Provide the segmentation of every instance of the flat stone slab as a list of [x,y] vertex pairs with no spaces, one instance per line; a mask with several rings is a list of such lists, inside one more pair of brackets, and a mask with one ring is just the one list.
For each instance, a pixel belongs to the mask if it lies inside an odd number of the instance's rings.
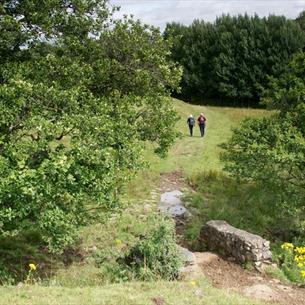
[[177,217],[181,217],[186,218],[190,216],[189,212],[183,205],[181,198],[183,194],[182,192],[178,190],[173,190],[175,191],[166,192],[162,194],[161,195],[161,199],[159,204],[158,205],[158,210],[164,214],[174,218]]
[[166,192],[162,194],[161,195],[161,203],[165,204],[176,205],[180,205],[182,204],[181,197],[183,194],[182,192],[178,190],[173,190],[175,191]]

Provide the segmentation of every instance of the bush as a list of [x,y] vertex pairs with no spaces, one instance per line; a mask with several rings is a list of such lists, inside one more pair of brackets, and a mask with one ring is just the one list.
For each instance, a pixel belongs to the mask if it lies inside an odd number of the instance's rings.
[[301,52],[295,56],[287,68],[287,72],[277,79],[270,79],[270,89],[265,92],[265,103],[270,107],[277,110],[272,116],[256,119],[250,119],[245,121],[237,128],[233,132],[231,139],[224,145],[225,151],[221,156],[225,163],[225,169],[232,175],[238,178],[258,185],[262,188],[269,188],[274,194],[274,199],[272,204],[280,217],[289,220],[285,224],[293,234],[293,238],[298,237],[304,239],[304,216],[305,182],[305,130],[304,126],[305,110],[304,98],[305,94],[305,71],[304,67],[305,59],[305,53]]
[[288,279],[293,282],[300,283],[305,283],[305,247],[299,247],[291,243],[287,243],[282,244],[280,249],[277,255],[277,260],[280,268]]
[[95,255],[95,261],[98,266],[103,268],[105,273],[104,276],[112,282],[120,282],[135,279],[137,280],[148,281],[160,279],[173,280],[178,277],[179,268],[183,265],[176,242],[175,227],[174,222],[159,215],[152,215],[147,221],[147,231],[137,238],[133,245],[128,245],[117,239],[112,251],[101,251]]
[[181,265],[181,260],[176,242],[174,223],[161,217],[155,217],[154,222],[155,220],[156,225],[147,235],[141,236],[138,242],[130,249],[129,253],[125,256],[124,261],[127,265],[131,267],[135,273],[136,277],[142,280],[151,280],[155,278],[160,278],[170,280],[177,278],[179,268]]

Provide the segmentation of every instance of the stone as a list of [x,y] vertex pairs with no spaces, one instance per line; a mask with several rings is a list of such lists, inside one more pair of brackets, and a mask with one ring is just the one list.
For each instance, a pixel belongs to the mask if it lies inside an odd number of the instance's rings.
[[262,262],[271,261],[272,254],[269,248],[270,242],[257,235],[236,228],[230,225],[226,221],[218,220],[213,220],[206,223],[201,229],[200,238],[202,240],[209,250],[213,250],[225,256],[234,257],[239,263],[252,262]]
[[251,298],[252,299],[259,299],[267,301],[273,300],[275,298],[276,294],[270,287],[264,284],[257,284],[255,285],[246,287],[243,291],[245,295]]
[[18,288],[22,288],[24,284],[21,282],[17,282],[19,283],[15,286]]
[[203,296],[204,298],[204,293],[202,289],[196,289],[194,293],[195,295],[202,298]]
[[158,206],[158,209],[160,212],[173,218],[182,218],[186,219],[190,217],[191,217],[191,215],[189,211],[185,208],[182,202],[181,198],[183,194],[182,192],[178,190],[173,190],[175,191],[166,192],[162,194],[161,193],[161,198],[160,202]]
[[187,249],[183,247],[179,246],[178,246],[180,254],[184,262],[185,267],[186,266],[190,265],[194,265],[196,260],[194,253],[193,253]]
[[181,204],[181,197],[183,194],[182,192],[178,190],[175,190],[170,192],[166,192],[162,194],[161,195],[161,202],[173,205]]

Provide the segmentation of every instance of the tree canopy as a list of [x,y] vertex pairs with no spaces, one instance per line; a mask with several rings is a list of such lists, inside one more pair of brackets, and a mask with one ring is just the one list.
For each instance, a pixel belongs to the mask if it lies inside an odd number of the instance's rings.
[[275,113],[265,118],[248,120],[235,130],[231,139],[225,146],[226,150],[223,157],[226,162],[226,169],[234,175],[240,178],[258,182],[265,187],[269,187],[274,193],[274,204],[279,216],[288,215],[293,216],[291,224],[287,222],[287,227],[295,225],[301,237],[305,236],[304,202],[305,196],[305,114],[305,53],[301,52],[295,56],[289,65],[286,72],[281,77],[270,79],[269,89],[265,91],[265,102],[270,108],[275,109]]
[[270,16],[266,18],[261,18],[257,16],[250,17],[246,15],[233,16],[223,15],[213,23],[196,20],[189,26],[173,23],[167,25],[164,36],[173,42],[171,58],[181,64],[184,70],[181,86],[183,96],[190,98],[195,97],[203,99],[210,98],[241,102],[250,101],[254,104],[260,100],[262,92],[268,80],[268,76],[278,77],[282,74],[293,55],[305,46],[305,33],[300,27],[299,23],[281,16]]
[[174,63],[168,60],[169,45],[160,35],[159,30],[128,18],[114,21],[107,0],[8,0],[0,3],[0,63],[0,233],[5,236],[18,234],[27,229],[39,231],[51,251],[60,251],[73,241],[78,227],[119,207],[119,195],[125,183],[143,164],[141,154],[144,141],[152,141],[158,153],[165,154],[176,137],[174,126],[177,117],[168,98],[171,91],[176,89],[180,79],[181,71]]

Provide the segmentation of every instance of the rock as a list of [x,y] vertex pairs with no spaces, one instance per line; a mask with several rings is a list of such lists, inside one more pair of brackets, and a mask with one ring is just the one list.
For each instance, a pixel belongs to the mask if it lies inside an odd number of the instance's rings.
[[233,257],[239,262],[243,263],[246,262],[260,262],[271,261],[272,255],[269,247],[270,243],[261,237],[233,227],[224,221],[218,220],[213,220],[206,223],[201,229],[200,238],[210,250],[218,252],[226,256]]
[[194,293],[196,296],[200,297],[204,297],[204,293],[202,289],[196,289]]
[[180,246],[178,246],[180,253],[181,256],[184,262],[185,267],[186,266],[190,265],[194,265],[196,261],[196,257],[195,257],[194,253],[193,253],[187,249]]
[[189,211],[184,207],[180,197],[184,194],[182,192],[178,190],[173,190],[175,191],[166,192],[161,195],[161,200],[158,206],[158,210],[164,214],[169,216],[173,218],[189,218],[191,215]]
[[160,211],[165,214],[174,218],[177,217],[187,218],[188,216],[187,210],[184,206],[180,205],[176,204],[178,205],[159,205],[159,211]]
[[22,288],[24,284],[21,282],[20,282],[15,286],[18,288]]
[[245,295],[251,298],[252,299],[259,299],[263,300],[268,301],[272,300],[276,298],[276,293],[268,286],[264,284],[257,284],[255,285],[246,287],[243,291]]
[[286,292],[293,292],[293,288],[291,287],[279,284],[277,287],[279,289]]
[[197,264],[202,265],[210,264],[211,263],[216,260],[216,262],[219,258],[219,256],[217,254],[209,252],[196,252],[195,255]]
[[175,191],[166,192],[162,194],[161,195],[161,202],[165,204],[176,205],[182,204],[181,203],[181,197],[183,194],[182,192],[178,190],[173,190]]

